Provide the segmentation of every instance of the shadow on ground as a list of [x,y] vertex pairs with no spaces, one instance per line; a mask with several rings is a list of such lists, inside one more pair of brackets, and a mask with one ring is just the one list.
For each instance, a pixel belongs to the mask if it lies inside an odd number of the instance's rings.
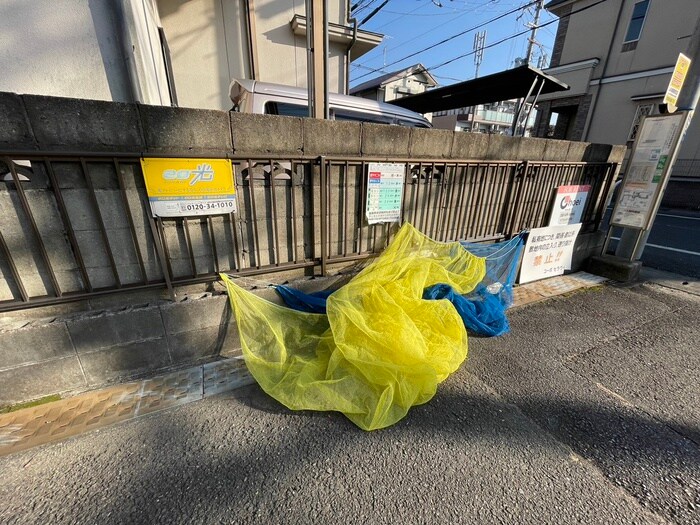
[[[446,508],[456,505],[454,480],[468,485],[457,489],[469,494],[468,484],[486,484],[480,489],[497,495],[506,490],[498,483],[517,481],[519,468],[524,471],[523,488],[540,475],[565,488],[565,493],[594,509],[596,494],[585,482],[550,465],[552,454],[556,463],[593,463],[613,485],[623,487],[640,505],[669,520],[680,523],[700,523],[694,507],[700,499],[700,448],[678,433],[698,429],[670,429],[670,421],[661,421],[624,407],[620,410],[553,399],[523,399],[524,412],[483,390],[481,383],[467,393],[451,379],[430,403],[413,409],[406,418],[390,429],[368,433],[358,429],[341,415],[330,413],[292,412],[265,395],[256,385],[216,399],[217,408],[247,413],[227,437],[218,429],[210,436],[206,424],[190,428],[193,405],[184,418],[159,418],[140,433],[141,458],[147,461],[167,456],[166,464],[151,464],[138,479],[130,480],[118,501],[134,501],[134,505],[117,505],[108,512],[113,522],[156,521],[175,519],[197,500],[231,515],[231,521],[307,521],[312,516],[330,518],[334,499],[342,498],[344,507],[356,505],[358,518],[367,513],[362,501],[389,502],[392,491],[378,496],[372,487],[394,485],[413,498],[425,482],[432,485],[447,481],[451,486],[443,486]],[[468,374],[460,372],[461,382],[480,383]],[[194,447],[191,442],[200,434],[208,437]],[[421,513],[412,514],[408,522],[420,521]],[[513,479],[502,478],[512,468]],[[621,523],[631,516],[619,516],[615,520]],[[319,489],[329,497],[319,498]],[[582,489],[588,494],[573,494]]]

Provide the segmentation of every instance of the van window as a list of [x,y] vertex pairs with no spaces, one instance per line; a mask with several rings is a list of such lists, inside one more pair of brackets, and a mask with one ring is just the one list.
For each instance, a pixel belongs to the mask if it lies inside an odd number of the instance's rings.
[[411,120],[398,119],[396,123],[402,126],[413,127],[425,128],[429,128],[429,126],[422,122],[410,121]]
[[264,110],[265,114],[299,117],[309,117],[309,110],[307,106],[299,104],[294,104],[282,102],[274,102],[270,101],[265,103]]
[[387,115],[378,115],[342,110],[334,109],[334,120],[343,121],[369,122],[387,124],[394,124],[393,119]]

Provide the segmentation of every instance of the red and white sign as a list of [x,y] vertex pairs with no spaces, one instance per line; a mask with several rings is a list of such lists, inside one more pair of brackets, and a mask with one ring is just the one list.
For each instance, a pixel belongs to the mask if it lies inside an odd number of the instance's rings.
[[577,224],[582,222],[582,218],[591,185],[569,185],[558,187],[552,212],[550,217],[549,226],[553,226]]
[[522,258],[519,281],[522,284],[540,279],[561,275],[567,270],[571,268],[571,264],[575,242],[581,227],[581,223],[572,225],[552,226],[530,230]]

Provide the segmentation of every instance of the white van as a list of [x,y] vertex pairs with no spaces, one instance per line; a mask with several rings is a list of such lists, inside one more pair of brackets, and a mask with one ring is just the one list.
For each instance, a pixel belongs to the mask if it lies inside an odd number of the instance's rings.
[[[308,117],[308,89],[250,80],[234,80],[230,83],[229,94],[236,110],[243,113],[268,114],[301,117]],[[354,96],[329,93],[330,118],[336,120],[368,122],[427,128],[432,127],[431,123],[422,115],[400,107]]]

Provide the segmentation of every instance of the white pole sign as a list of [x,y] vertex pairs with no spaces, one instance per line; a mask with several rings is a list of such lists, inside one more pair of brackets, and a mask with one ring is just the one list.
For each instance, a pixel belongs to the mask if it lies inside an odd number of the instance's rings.
[[591,187],[590,185],[570,185],[558,187],[554,204],[550,218],[549,226],[577,224],[582,222],[582,216],[585,208],[587,197]]
[[664,187],[669,171],[670,157],[681,134],[685,116],[683,113],[646,117],[642,122],[636,142],[620,189],[610,225],[642,229],[648,228],[658,193]]
[[522,259],[519,282],[521,284],[553,276],[562,275],[564,271],[571,268],[571,263],[575,241],[580,230],[581,223],[571,225],[551,226],[530,230]]
[[374,224],[388,222],[399,222],[401,217],[403,191],[406,165],[396,163],[371,163],[368,166],[367,187],[366,216],[369,224]]

